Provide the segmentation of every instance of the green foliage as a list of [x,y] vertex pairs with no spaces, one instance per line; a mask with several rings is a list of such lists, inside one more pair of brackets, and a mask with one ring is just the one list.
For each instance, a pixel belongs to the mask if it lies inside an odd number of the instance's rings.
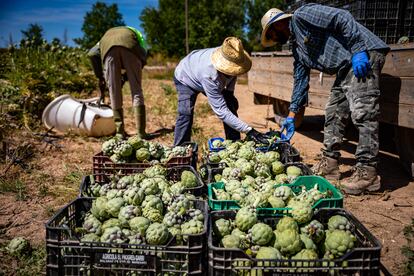
[[25,30],[21,30],[23,37],[22,41],[25,43],[26,41],[30,41],[32,46],[37,47],[41,46],[41,45],[43,42],[43,28],[38,24],[29,24],[28,28]]
[[404,275],[413,275],[414,273],[414,220],[413,218],[411,224],[408,225],[404,227],[403,232],[405,237],[407,241],[406,245],[402,246],[401,251],[404,256],[405,256],[406,260],[404,264]]
[[[200,0],[198,1],[190,1],[188,8],[189,44],[189,49],[198,49],[219,46],[227,36],[237,36],[243,39],[244,15],[246,1],[235,0],[223,1]],[[159,0],[159,8],[145,8],[140,15],[142,26],[145,31],[148,44],[150,45],[152,51],[171,57],[181,57],[185,55],[185,12],[184,1],[164,0]]]
[[278,8],[283,10],[285,1],[281,0],[255,0],[251,1],[247,1],[247,24],[248,28],[247,37],[249,43],[248,47],[253,51],[274,50],[273,48],[262,48],[260,41],[262,29],[261,23],[261,19],[268,10],[272,8]]
[[105,3],[97,1],[92,7],[91,11],[87,12],[84,18],[82,29],[84,36],[81,38],[77,38],[73,40],[79,45],[84,48],[90,48],[94,46],[101,38],[107,30],[113,27],[121,26],[125,25],[123,20],[122,15],[118,10],[117,4],[107,5]]
[[30,40],[26,40],[21,43],[20,48],[11,47],[8,51],[2,53],[2,57],[7,65],[7,68],[3,75],[4,80],[0,80],[0,96],[1,108],[4,113],[9,114],[15,119],[25,123],[28,127],[33,126],[34,122],[39,123],[43,110],[49,102],[58,96],[64,94],[70,94],[76,97],[82,93],[90,94],[94,90],[96,81],[92,73],[88,67],[89,63],[85,54],[81,50],[74,48],[63,47],[59,45],[49,44],[43,41],[40,47],[35,47],[35,43]]

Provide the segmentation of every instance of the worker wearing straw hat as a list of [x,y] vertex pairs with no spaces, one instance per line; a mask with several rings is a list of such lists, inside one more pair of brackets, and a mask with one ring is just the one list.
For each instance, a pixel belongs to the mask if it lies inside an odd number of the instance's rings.
[[237,37],[227,37],[220,47],[203,49],[194,51],[181,60],[176,68],[174,76],[174,80],[178,94],[178,111],[175,128],[174,139],[174,145],[176,146],[191,140],[191,130],[193,121],[194,109],[197,96],[200,92],[207,96],[208,101],[214,113],[223,121],[226,139],[235,140],[240,140],[240,132],[247,133],[248,137],[257,142],[267,144],[268,142],[263,135],[238,118],[237,112],[238,108],[238,102],[234,94],[235,85],[238,76],[247,72],[250,70],[252,63],[249,55],[243,48],[242,42]]
[[384,42],[363,26],[356,22],[350,13],[344,10],[316,4],[307,4],[297,9],[293,14],[289,14],[275,8],[269,10],[262,18],[262,30],[261,41],[263,46],[268,47],[278,44],[284,44],[291,38],[294,61],[294,84],[289,115],[281,127],[287,130],[287,136],[292,137],[295,129],[294,122],[294,117],[300,108],[306,104],[309,85],[310,70],[314,69],[329,74],[336,74],[336,78],[326,107],[323,156],[319,162],[313,166],[313,172],[332,180],[338,180],[340,176],[338,161],[340,154],[340,147],[349,113],[353,122],[359,131],[359,143],[355,154],[357,163],[354,168],[352,176],[341,183],[345,192],[352,194],[359,194],[365,191],[375,191],[380,189],[380,179],[376,170],[379,145],[378,138],[379,94],[379,77],[389,48]]

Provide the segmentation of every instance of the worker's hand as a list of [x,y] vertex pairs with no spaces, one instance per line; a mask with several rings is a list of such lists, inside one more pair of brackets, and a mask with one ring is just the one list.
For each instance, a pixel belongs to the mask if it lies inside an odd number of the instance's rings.
[[352,57],[352,64],[354,75],[358,78],[366,78],[369,71],[371,70],[368,55],[366,51],[356,52]]
[[283,132],[286,128],[286,133],[284,136],[284,140],[290,141],[290,140],[293,136],[295,132],[295,121],[294,117],[288,117],[283,121],[281,131],[280,131],[282,136],[283,134]]
[[253,128],[248,132],[247,133],[247,137],[248,139],[260,144],[263,144],[268,145],[269,143],[264,134],[261,133],[257,131]]

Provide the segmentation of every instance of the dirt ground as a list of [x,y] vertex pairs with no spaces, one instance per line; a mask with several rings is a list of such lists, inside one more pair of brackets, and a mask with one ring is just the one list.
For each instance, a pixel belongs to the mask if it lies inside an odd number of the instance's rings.
[[[58,210],[77,196],[81,177],[91,172],[92,156],[100,150],[101,139],[80,137],[73,135],[67,135],[57,142],[63,148],[49,147],[44,149],[45,144],[34,138],[31,139],[43,153],[38,153],[36,161],[30,162],[31,168],[23,173],[21,167],[14,167],[8,171],[7,179],[12,180],[18,178],[24,183],[11,192],[0,192],[0,243],[4,243],[17,235],[29,238],[33,244],[45,244],[45,230],[44,223]],[[400,167],[396,156],[382,151],[380,157],[381,161],[379,169],[382,179],[382,189],[379,193],[355,197],[345,196],[345,206],[382,242],[382,261],[394,276],[401,274],[401,266],[404,260],[400,250],[405,241],[402,231],[405,225],[409,224],[414,216],[414,182],[409,180]],[[144,79],[143,86],[148,112],[147,131],[162,133],[156,140],[171,145],[173,140],[172,128],[175,122],[175,102],[164,103],[163,92],[164,88],[174,88],[172,81]],[[307,109],[303,127],[294,136],[293,143],[300,151],[304,162],[310,165],[314,164],[322,146],[323,132],[323,111]],[[278,128],[276,124],[266,119],[273,115],[272,107],[265,105],[254,105],[252,94],[247,91],[247,85],[236,85],[236,95],[239,100],[239,117],[258,130],[264,131],[270,128]],[[208,108],[205,97],[200,95],[197,102],[195,119],[196,141],[204,143],[208,137],[224,136],[222,123]],[[352,140],[345,140],[342,160],[341,171],[345,177],[350,175],[350,170],[354,162],[353,155],[357,144]],[[130,97],[125,93],[124,102],[127,108],[126,117],[127,132],[131,134],[135,131],[132,117]],[[15,137],[15,143],[22,143],[23,132],[21,137]],[[204,150],[201,143],[200,151]]]

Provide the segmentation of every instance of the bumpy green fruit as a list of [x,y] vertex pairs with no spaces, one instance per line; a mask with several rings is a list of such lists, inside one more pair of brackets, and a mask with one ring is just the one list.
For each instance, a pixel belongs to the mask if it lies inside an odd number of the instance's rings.
[[351,230],[351,225],[349,221],[346,217],[339,215],[335,215],[331,217],[328,222],[328,229],[331,230],[336,230],[334,229],[349,231]]
[[129,221],[129,225],[131,230],[137,233],[139,233],[143,236],[145,236],[145,233],[148,227],[150,226],[151,222],[150,220],[144,217],[140,216],[139,217],[135,217],[133,218]]
[[119,212],[121,208],[125,203],[124,199],[121,197],[118,197],[108,200],[107,205],[107,210],[110,215],[114,217],[118,217]]
[[274,235],[272,229],[269,225],[262,223],[257,223],[251,228],[252,242],[257,245],[263,246],[268,244],[270,242]]
[[273,175],[278,175],[283,173],[284,171],[284,167],[283,163],[279,161],[276,161],[271,164],[272,170]]
[[218,238],[221,238],[227,235],[231,234],[233,227],[232,223],[230,220],[226,220],[226,219],[221,218],[217,220],[216,220],[213,225],[213,229],[215,234]]
[[164,224],[158,223],[153,223],[147,228],[145,237],[148,244],[153,245],[163,245],[167,242],[169,237],[169,233],[168,229]]
[[204,225],[202,221],[191,219],[193,220],[190,220],[181,225],[181,232],[183,235],[184,242],[188,240],[188,236],[186,235],[193,235],[202,233],[204,230]]
[[296,221],[291,217],[285,216],[279,220],[277,225],[276,227],[276,231],[281,232],[288,229],[292,229],[297,232],[298,230],[298,226]]
[[329,254],[332,258],[339,257],[343,255],[347,252],[354,248],[356,240],[355,236],[346,231],[340,230],[329,230],[326,232],[325,247],[326,251],[330,253]]
[[197,179],[196,175],[193,172],[189,171],[183,171],[181,175],[181,183],[184,188],[193,188],[198,186]]
[[283,200],[281,199],[283,198],[276,197],[272,195],[268,199],[269,204],[273,207],[271,208],[284,208],[285,206],[285,204]]
[[139,207],[131,205],[128,205],[121,208],[119,212],[118,218],[123,226],[125,226],[125,227],[129,226],[129,221],[133,218],[138,216],[141,214],[141,210]]
[[137,150],[143,147],[145,147],[145,145],[147,142],[140,137],[141,136],[136,135],[128,138],[127,142],[132,146],[134,150]]
[[82,236],[81,241],[82,242],[98,242],[100,241],[100,237],[97,234],[93,233],[89,233]]
[[253,225],[257,223],[257,216],[256,211],[248,207],[243,207],[237,212],[235,220],[237,228],[244,232],[247,232]]
[[317,250],[317,246],[315,244],[312,239],[310,239],[307,235],[303,234],[300,234],[301,241],[303,242],[305,248],[308,249]]
[[[272,247],[266,247],[262,246],[257,252],[256,257],[256,259],[267,259],[278,260],[282,260],[283,258],[282,254],[276,248]],[[269,262],[265,262],[261,261],[263,262],[258,262],[258,265],[261,266],[269,266],[272,264]]]
[[240,238],[238,236],[234,235],[227,235],[222,238],[221,242],[224,248],[240,248]]
[[163,217],[162,212],[161,212],[157,209],[151,208],[153,207],[145,207],[142,212],[143,216],[147,218],[152,222],[156,223],[156,222],[160,223],[163,221]]
[[297,269],[296,272],[302,273],[305,272],[310,272],[310,273],[314,272],[314,270],[306,269],[299,269],[299,267],[313,267],[317,266],[317,263],[313,262],[309,262],[313,260],[318,260],[318,255],[316,251],[313,249],[303,249],[291,258],[293,260],[309,260],[309,261],[299,262],[295,262],[295,265]]
[[313,211],[312,206],[304,202],[297,202],[294,204],[287,207],[292,207],[292,216],[298,223],[299,224],[303,224],[307,223],[312,219],[313,215]]
[[275,176],[275,181],[279,184],[289,183],[288,182],[288,176],[286,174],[282,173]]
[[101,242],[110,243],[124,243],[126,239],[126,238],[122,231],[119,227],[116,226],[112,227],[106,228],[102,235],[100,239]]
[[92,215],[90,215],[86,217],[84,222],[83,224],[83,228],[89,233],[93,233],[99,235],[101,235],[102,231],[102,223],[96,218]]
[[29,253],[31,247],[30,244],[25,238],[21,237],[17,237],[13,239],[12,239],[7,246],[6,249],[8,253],[14,256],[21,256],[25,254]]
[[292,190],[289,186],[282,185],[277,187],[276,187],[273,194],[275,197],[279,197],[280,198],[284,201],[286,202],[291,198],[295,195],[294,194]]
[[297,231],[296,231],[292,229],[287,229],[282,232],[277,232],[276,237],[275,243],[275,247],[284,255],[286,255],[290,256],[295,254],[301,250],[303,245],[303,244]]
[[159,193],[160,191],[157,181],[153,178],[147,178],[142,181],[140,185],[141,188],[145,194],[146,195],[154,195]]
[[301,233],[305,234],[306,235],[310,238],[316,243],[318,243],[322,241],[324,237],[325,233],[324,231],[324,227],[320,222],[316,220],[312,220],[312,221],[302,227],[301,228]]
[[121,223],[119,219],[115,218],[110,218],[112,219],[109,219],[103,222],[102,227],[102,231],[104,231],[108,228],[115,227],[115,226],[121,228]]
[[141,148],[136,151],[136,157],[137,161],[139,161],[140,162],[149,160],[151,156],[149,150],[145,148]]
[[108,210],[108,200],[104,197],[99,197],[94,200],[92,204],[91,213],[98,219],[102,221],[108,218],[109,217]]
[[132,155],[133,151],[133,150],[132,146],[125,141],[120,141],[122,142],[119,142],[117,147],[114,150],[114,154],[116,154],[124,158],[127,158]]
[[104,155],[109,156],[113,155],[114,151],[114,150],[117,146],[119,141],[120,140],[116,139],[113,138],[108,140],[104,142],[103,141],[102,147],[102,151]]

